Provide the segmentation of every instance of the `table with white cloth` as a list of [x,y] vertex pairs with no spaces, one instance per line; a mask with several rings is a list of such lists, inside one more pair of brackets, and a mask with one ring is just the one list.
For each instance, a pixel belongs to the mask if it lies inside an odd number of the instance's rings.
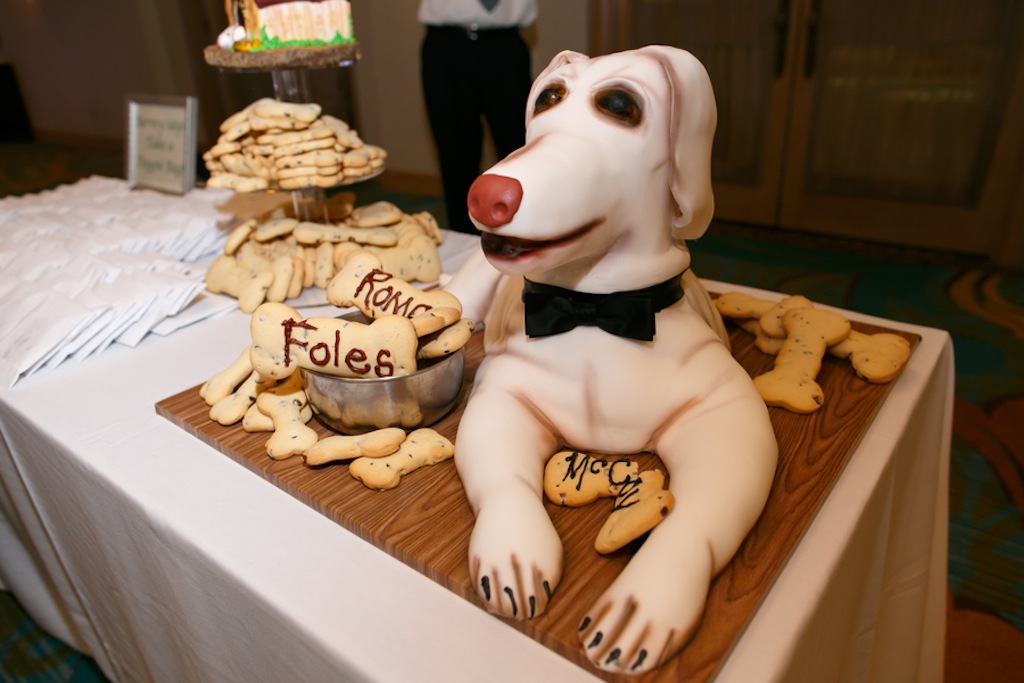
[[[160,337],[152,335],[133,348],[115,345],[97,356],[32,375],[0,395],[0,579],[43,628],[95,660],[116,681],[596,681],[596,677],[342,527],[157,414],[155,403],[204,381],[229,364],[248,340],[249,315],[236,311]],[[910,332],[921,337],[909,362],[783,568],[716,674],[717,681],[941,680],[944,645],[948,469],[953,389],[953,352],[947,332],[846,313],[852,320]],[[475,245],[452,233],[441,251],[446,268]],[[710,291],[740,290],[767,298],[780,295],[707,281]]]

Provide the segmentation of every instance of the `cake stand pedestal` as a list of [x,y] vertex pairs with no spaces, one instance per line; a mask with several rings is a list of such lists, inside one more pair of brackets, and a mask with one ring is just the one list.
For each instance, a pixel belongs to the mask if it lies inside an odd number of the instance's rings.
[[[307,71],[303,69],[271,69],[272,82],[276,99],[286,102],[307,103],[313,101]],[[328,222],[328,213],[326,203],[326,189],[318,187],[304,188],[291,191],[293,210],[298,221]]]

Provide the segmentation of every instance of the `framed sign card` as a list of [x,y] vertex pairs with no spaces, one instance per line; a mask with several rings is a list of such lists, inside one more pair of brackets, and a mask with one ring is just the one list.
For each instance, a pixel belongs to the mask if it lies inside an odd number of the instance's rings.
[[127,158],[127,176],[130,187],[145,187],[175,194],[184,194],[193,188],[195,183],[196,158],[197,99],[192,97],[144,96],[128,95]]

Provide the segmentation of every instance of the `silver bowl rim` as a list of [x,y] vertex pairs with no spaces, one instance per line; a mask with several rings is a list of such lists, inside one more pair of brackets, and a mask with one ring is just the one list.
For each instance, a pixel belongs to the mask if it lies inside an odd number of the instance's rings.
[[433,371],[450,362],[454,358],[464,354],[463,346],[451,353],[431,360],[430,364],[425,367],[419,368],[412,373],[382,377],[350,377],[333,375],[305,368],[300,368],[301,372],[308,373],[329,381],[338,381],[342,383],[361,385],[376,383],[385,383],[406,380]]

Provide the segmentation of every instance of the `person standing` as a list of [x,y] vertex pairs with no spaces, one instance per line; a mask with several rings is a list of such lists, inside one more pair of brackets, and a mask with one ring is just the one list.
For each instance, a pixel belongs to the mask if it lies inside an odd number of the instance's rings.
[[532,83],[530,53],[520,31],[534,22],[537,15],[536,0],[421,0],[417,18],[427,28],[421,48],[421,79],[429,122],[437,150],[450,230],[473,233],[477,232],[469,218],[466,202],[469,187],[481,171],[485,120],[492,137],[498,157],[503,158],[524,144],[526,104]]

